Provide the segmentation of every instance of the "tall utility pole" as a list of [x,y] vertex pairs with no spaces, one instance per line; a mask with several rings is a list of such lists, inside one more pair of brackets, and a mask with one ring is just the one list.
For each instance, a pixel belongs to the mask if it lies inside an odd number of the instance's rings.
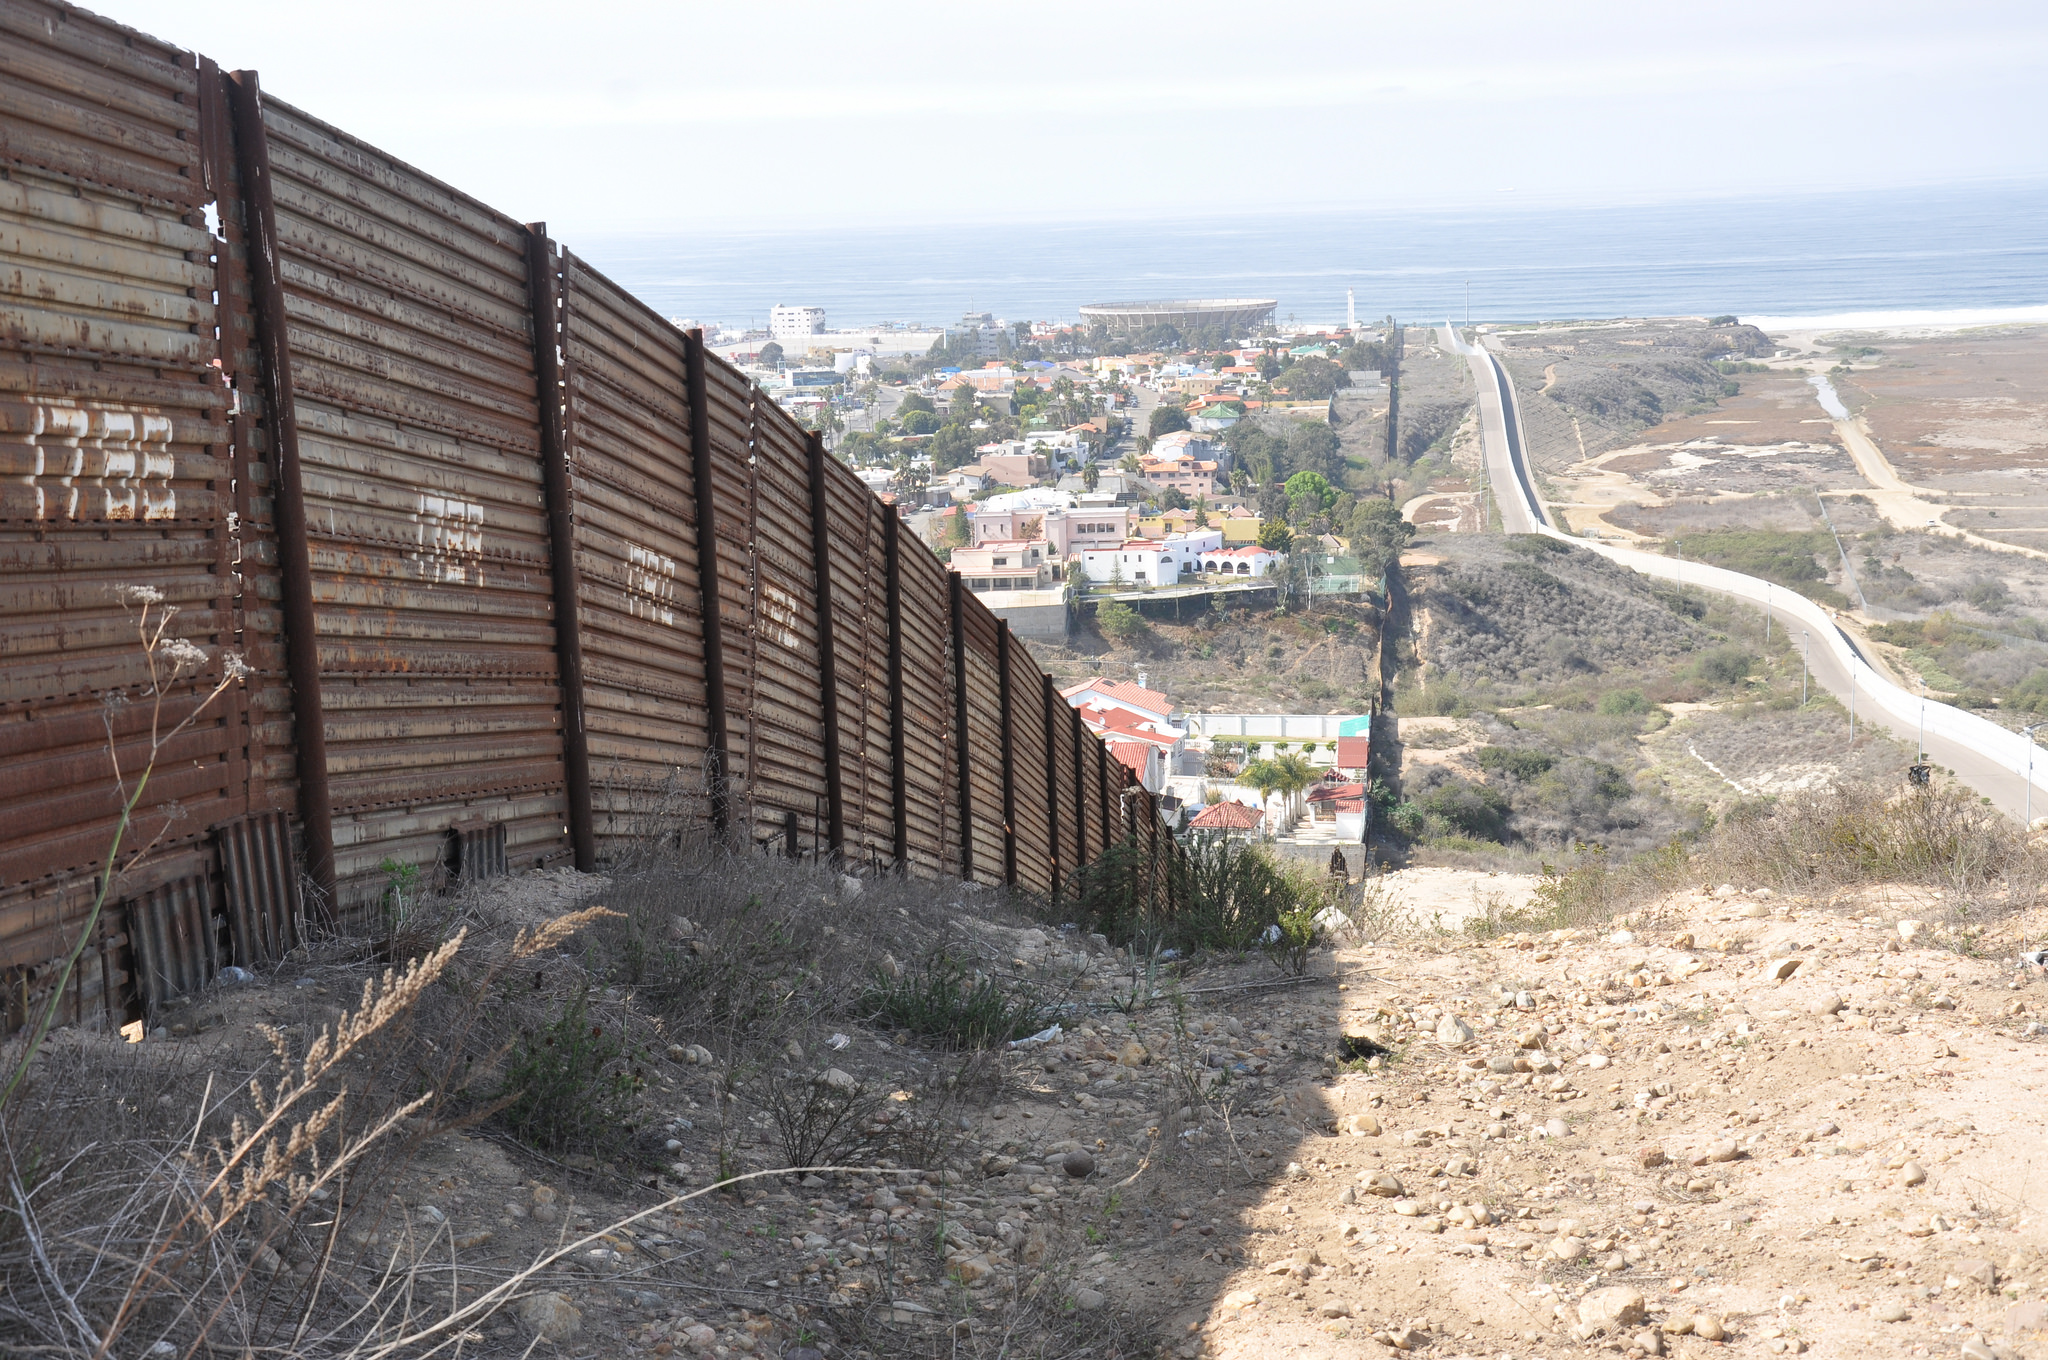
[[1808,650],[1810,642],[1810,635],[1807,630],[1801,630],[1802,644],[1802,708],[1808,701],[1808,676],[1809,672],[1808,657]]
[[2028,759],[2026,775],[2026,784],[2023,803],[2023,836],[2031,831],[2031,803],[2032,781],[2031,773],[2035,746],[2033,734],[2042,724],[2034,724],[2021,729],[2026,738],[2028,746]]

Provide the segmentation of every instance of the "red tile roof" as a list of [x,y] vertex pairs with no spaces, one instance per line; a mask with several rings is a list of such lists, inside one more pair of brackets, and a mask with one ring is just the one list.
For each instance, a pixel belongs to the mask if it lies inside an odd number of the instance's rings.
[[1127,709],[1109,706],[1091,704],[1082,706],[1080,710],[1085,725],[1110,739],[1140,740],[1155,745],[1171,748],[1179,743],[1178,735],[1154,731],[1145,719]]
[[1146,774],[1149,757],[1152,747],[1141,741],[1106,738],[1105,742],[1111,755],[1141,778]]
[[1225,801],[1208,806],[1190,820],[1189,828],[1201,830],[1250,830],[1259,826],[1263,819],[1263,812],[1237,802]]
[[1128,682],[1113,681],[1101,676],[1095,676],[1061,691],[1061,695],[1071,703],[1077,696],[1092,692],[1162,714],[1171,714],[1175,707],[1165,694]]

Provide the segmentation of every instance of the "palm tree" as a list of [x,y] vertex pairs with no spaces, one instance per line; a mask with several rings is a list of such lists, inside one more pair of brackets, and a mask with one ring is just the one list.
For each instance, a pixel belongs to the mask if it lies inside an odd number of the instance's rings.
[[1265,759],[1255,759],[1246,764],[1238,776],[1238,782],[1249,785],[1259,791],[1261,811],[1267,810],[1266,805],[1275,790],[1280,788],[1286,781],[1277,761]]
[[1295,806],[1299,797],[1316,778],[1315,771],[1306,757],[1297,753],[1289,752],[1280,755],[1272,761],[1276,785],[1287,799],[1291,810]]

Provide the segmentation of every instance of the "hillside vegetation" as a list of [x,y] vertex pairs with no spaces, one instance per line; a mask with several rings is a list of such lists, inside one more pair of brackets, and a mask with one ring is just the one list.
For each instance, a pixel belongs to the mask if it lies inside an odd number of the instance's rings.
[[1865,729],[1850,743],[1844,711],[1814,689],[1802,701],[1801,658],[1782,630],[1713,596],[1658,583],[1566,543],[1541,537],[1450,536],[1430,539],[1407,570],[1411,632],[1403,642],[1395,711],[1403,717],[1400,775],[1378,794],[1399,853],[1509,867],[1635,855],[1696,834],[1721,817],[1784,791],[1840,777],[1892,778],[1910,754]]

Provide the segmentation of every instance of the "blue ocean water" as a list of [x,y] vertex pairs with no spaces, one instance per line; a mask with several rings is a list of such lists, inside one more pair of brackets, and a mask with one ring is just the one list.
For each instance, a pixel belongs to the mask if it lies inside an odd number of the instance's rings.
[[1469,282],[1471,316],[1480,321],[1716,313],[1791,315],[2048,304],[2048,181],[1575,209],[1414,212],[1300,212],[1159,221],[1045,222],[598,237],[568,244],[664,314],[732,325],[763,323],[775,303],[822,305],[833,327],[896,321],[944,323],[971,309],[1011,319],[1071,319],[1085,303],[1176,297],[1271,297],[1284,321],[1341,322],[1347,289],[1355,290],[1359,317],[1421,321],[1464,315]]

